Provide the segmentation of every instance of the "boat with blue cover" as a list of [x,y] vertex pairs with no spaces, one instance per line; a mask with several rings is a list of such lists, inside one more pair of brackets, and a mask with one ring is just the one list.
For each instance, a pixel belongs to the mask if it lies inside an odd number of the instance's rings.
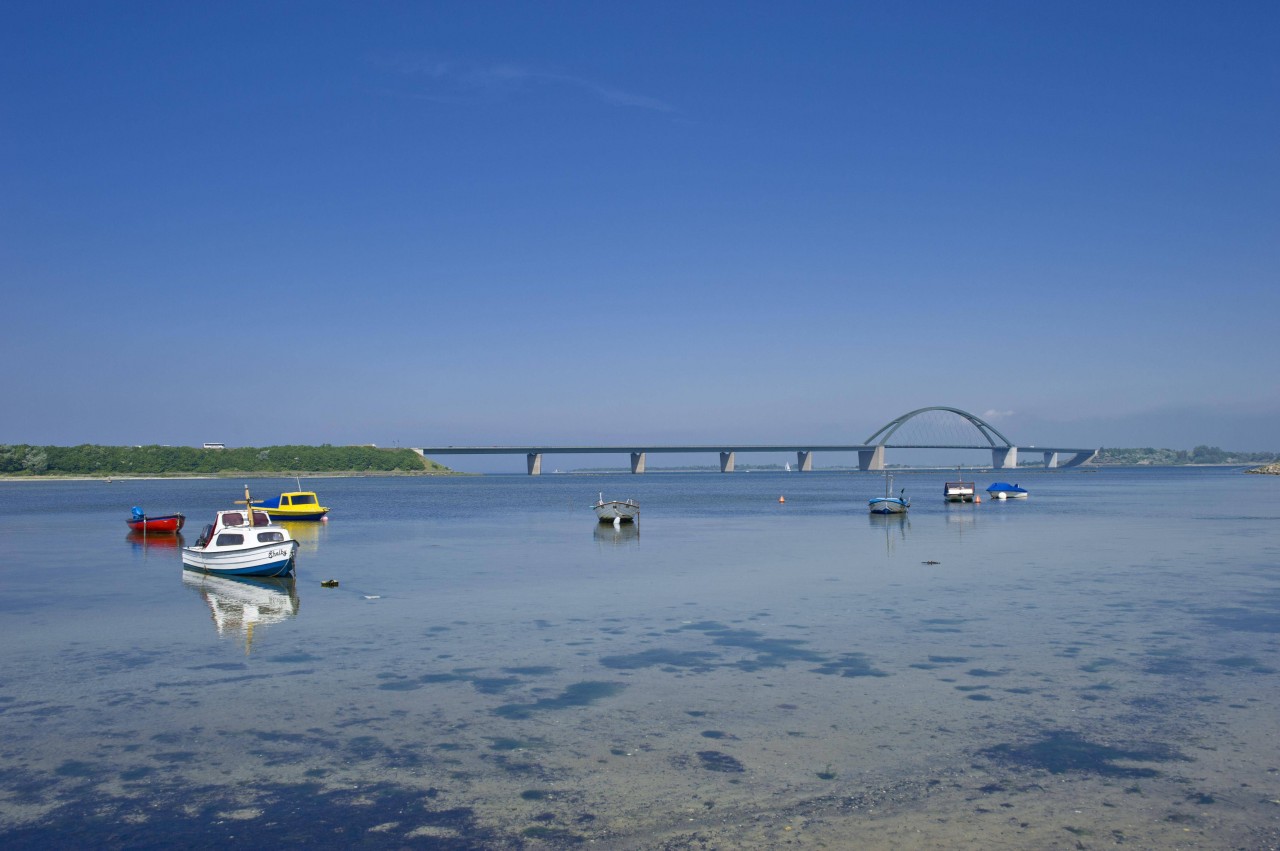
[[1028,497],[1028,491],[1016,484],[1011,484],[1004,482],[995,482],[986,489],[992,499],[1024,499]]
[[905,514],[910,506],[910,499],[905,497],[905,488],[901,489],[899,496],[892,496],[892,477],[886,474],[886,493],[884,497],[877,497],[869,500],[869,513],[881,515]]

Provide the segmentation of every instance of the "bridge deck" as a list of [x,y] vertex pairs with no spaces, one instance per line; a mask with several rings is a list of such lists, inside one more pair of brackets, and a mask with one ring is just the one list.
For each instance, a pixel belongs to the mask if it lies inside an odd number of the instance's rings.
[[[1009,469],[1017,467],[1018,447],[1007,445],[951,445],[889,444],[766,444],[674,445],[640,444],[604,446],[546,445],[502,446],[463,446],[423,447],[415,450],[425,457],[448,455],[526,455],[529,475],[538,475],[541,471],[542,456],[550,454],[620,454],[629,455],[632,473],[644,473],[647,455],[669,453],[718,453],[722,472],[733,472],[737,453],[770,453],[795,452],[799,471],[812,471],[813,454],[817,452],[857,452],[861,470],[884,470],[885,449],[941,449],[988,450],[992,452],[992,466]],[[1065,466],[1077,466],[1093,456],[1096,450],[1043,447],[1027,447],[1027,451],[1043,453],[1045,467],[1058,467],[1058,455],[1071,455]]]

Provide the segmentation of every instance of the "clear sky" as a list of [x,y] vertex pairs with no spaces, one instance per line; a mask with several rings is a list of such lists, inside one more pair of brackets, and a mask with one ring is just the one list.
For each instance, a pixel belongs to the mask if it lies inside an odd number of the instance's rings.
[[889,419],[920,406],[948,405],[985,415],[1017,443],[1280,450],[1280,3],[1268,2],[537,2],[8,2],[0,3],[0,399],[0,443],[375,443],[382,445],[663,442],[860,442]]

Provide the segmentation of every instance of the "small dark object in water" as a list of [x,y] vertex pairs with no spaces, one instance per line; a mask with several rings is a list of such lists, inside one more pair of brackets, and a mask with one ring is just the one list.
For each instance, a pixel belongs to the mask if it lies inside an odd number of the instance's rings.
[[339,586],[339,581],[334,579],[326,580],[320,583],[322,587],[331,588]]
[[926,560],[921,563],[927,565],[936,565],[940,564],[940,561],[934,560]]

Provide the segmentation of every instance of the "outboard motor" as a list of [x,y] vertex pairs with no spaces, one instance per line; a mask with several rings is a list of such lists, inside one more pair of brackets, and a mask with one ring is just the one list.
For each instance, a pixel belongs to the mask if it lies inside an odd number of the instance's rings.
[[213,524],[206,524],[200,534],[195,543],[195,547],[200,548],[206,547],[213,533]]

